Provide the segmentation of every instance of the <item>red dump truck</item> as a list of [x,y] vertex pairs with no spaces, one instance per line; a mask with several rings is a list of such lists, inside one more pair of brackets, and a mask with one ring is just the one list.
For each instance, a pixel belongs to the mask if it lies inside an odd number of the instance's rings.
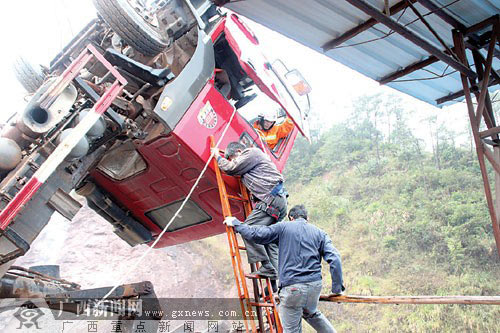
[[[308,95],[310,88],[297,70],[288,70],[281,61],[269,62],[261,51],[258,38],[239,15],[221,11],[209,1],[171,1],[93,0],[98,14],[50,63],[50,67],[41,70],[21,60],[16,64],[17,76],[31,95],[30,102],[3,126],[0,137],[0,276],[4,274],[16,258],[24,254],[56,210],[70,220],[81,206],[71,195],[72,190],[86,198],[89,206],[114,226],[114,232],[131,246],[152,243],[181,204],[210,156],[209,136],[219,139],[224,128],[233,117],[221,146],[235,140],[258,147],[267,153],[279,169],[283,169],[298,133],[307,136]],[[181,214],[169,227],[156,247],[163,247],[203,238],[224,232],[216,179],[213,170],[208,169]],[[282,110],[283,120],[287,114],[295,124],[293,131],[273,149],[264,144],[252,126],[253,120],[238,111],[247,103],[251,103],[258,92]],[[228,189],[235,196],[240,192],[237,183],[227,177]],[[234,211],[241,215],[241,209],[234,207]]]

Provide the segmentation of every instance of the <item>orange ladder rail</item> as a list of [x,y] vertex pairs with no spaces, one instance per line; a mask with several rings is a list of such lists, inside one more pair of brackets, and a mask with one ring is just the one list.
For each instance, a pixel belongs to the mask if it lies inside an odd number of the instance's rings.
[[[251,333],[264,332],[264,327],[261,308],[264,308],[269,326],[269,332],[274,333],[282,333],[282,328],[273,293],[271,283],[269,278],[264,278],[257,275],[245,274],[241,257],[240,250],[245,250],[245,246],[240,246],[235,232],[233,227],[226,226],[226,230],[233,269],[245,326],[247,332],[250,332],[248,322],[250,322]],[[232,216],[230,207],[229,200],[234,200],[239,201],[244,205],[245,217],[251,213],[252,208],[248,192],[245,186],[238,180],[240,187],[242,197],[235,196],[227,194],[226,186],[216,159],[214,157],[214,170],[216,175],[223,215],[225,217]],[[250,299],[246,278],[253,279],[254,294],[255,300],[253,303]],[[259,329],[257,329],[254,318],[252,307],[255,307],[258,321],[259,321]],[[268,296],[264,295],[264,290],[262,280],[266,281],[268,292]],[[215,139],[211,135],[211,148],[215,147]],[[262,292],[263,302],[260,302],[259,287]]]

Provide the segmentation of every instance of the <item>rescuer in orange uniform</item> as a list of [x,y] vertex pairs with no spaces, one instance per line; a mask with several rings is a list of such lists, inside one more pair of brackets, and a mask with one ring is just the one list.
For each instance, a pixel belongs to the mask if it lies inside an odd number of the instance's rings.
[[278,117],[277,110],[271,110],[258,116],[258,120],[254,122],[253,126],[257,131],[263,140],[267,143],[271,150],[275,148],[279,141],[279,140],[287,137],[294,127],[293,121],[288,117],[281,124],[276,124]]

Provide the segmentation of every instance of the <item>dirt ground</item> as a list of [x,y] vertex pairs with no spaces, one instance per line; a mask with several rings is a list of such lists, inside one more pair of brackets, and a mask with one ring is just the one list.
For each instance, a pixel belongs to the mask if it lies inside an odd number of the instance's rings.
[[[105,220],[88,208],[83,201],[84,206],[71,222],[55,212],[47,226],[33,243],[29,252],[14,264],[27,268],[36,265],[60,265],[61,278],[80,284],[82,289],[112,286],[121,281],[125,284],[151,280],[158,298],[228,298],[237,297],[234,285],[225,235],[220,235],[207,240],[197,241],[166,248],[152,250],[134,270],[129,270],[140,256],[149,248],[145,245],[131,247],[112,232],[113,227]],[[82,332],[89,332],[87,324],[82,321],[64,325],[61,321],[54,321],[48,310],[43,309],[46,314],[38,322],[42,329],[19,327],[20,323],[13,317],[14,311],[0,313],[0,332],[66,332],[71,325],[78,325],[69,331]],[[105,331],[110,332],[112,321],[108,320],[100,323],[98,332]],[[183,322],[171,322],[171,333],[177,325],[180,331],[184,331]],[[196,326],[206,326],[206,322],[198,322]],[[230,325],[226,320],[225,325]]]
[[206,261],[207,253],[196,253],[202,249],[194,242],[161,249],[152,250],[146,258],[138,265],[137,269],[124,276],[147,248],[146,245],[131,247],[112,232],[112,226],[85,205],[71,222],[56,213],[46,227],[32,245],[30,251],[15,264],[27,268],[34,265],[60,265],[61,277],[81,285],[83,289],[110,286],[121,280],[125,283],[131,283],[147,280],[152,282],[158,297],[201,297],[222,297],[229,296],[229,288],[217,278],[218,269]]

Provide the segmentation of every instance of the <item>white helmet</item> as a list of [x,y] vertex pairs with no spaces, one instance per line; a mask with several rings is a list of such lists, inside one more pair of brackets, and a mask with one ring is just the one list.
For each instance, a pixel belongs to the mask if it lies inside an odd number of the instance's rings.
[[271,122],[276,122],[278,119],[278,114],[277,110],[273,108],[274,109],[270,109],[258,115],[261,117],[265,120]]

